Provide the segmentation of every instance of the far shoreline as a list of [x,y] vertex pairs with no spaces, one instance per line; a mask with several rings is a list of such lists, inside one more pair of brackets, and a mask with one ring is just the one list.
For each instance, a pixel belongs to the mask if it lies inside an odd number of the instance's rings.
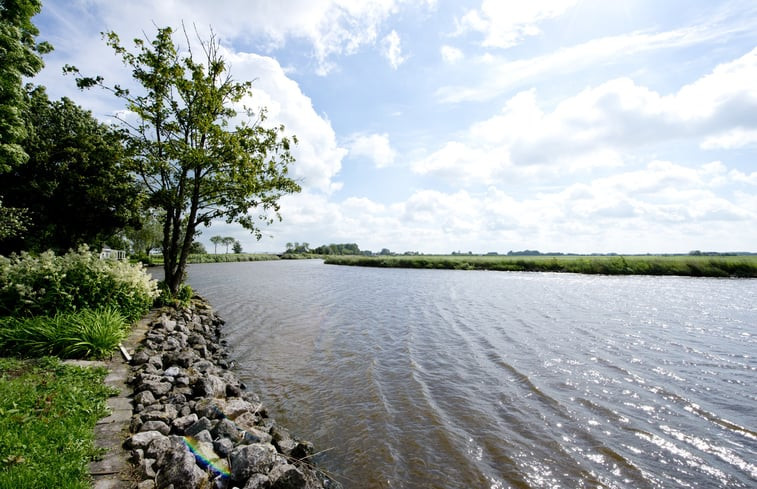
[[401,255],[379,256],[343,256],[325,256],[325,264],[386,268],[510,271],[523,272],[544,272],[573,273],[599,275],[628,275],[675,276],[725,278],[757,278],[757,255],[712,256],[708,255],[551,255],[525,256],[503,255]]

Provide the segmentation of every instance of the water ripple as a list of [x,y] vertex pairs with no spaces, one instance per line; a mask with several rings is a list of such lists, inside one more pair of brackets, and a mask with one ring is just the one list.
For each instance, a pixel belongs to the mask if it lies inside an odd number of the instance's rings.
[[757,487],[757,393],[752,386],[757,385],[757,281],[651,277],[612,277],[548,274],[364,269],[326,266],[316,261],[197,265],[190,269],[190,284],[213,303],[228,323],[224,329],[243,380],[261,395],[278,420],[325,451],[316,460],[342,478],[346,488],[504,488],[601,487],[606,488]]

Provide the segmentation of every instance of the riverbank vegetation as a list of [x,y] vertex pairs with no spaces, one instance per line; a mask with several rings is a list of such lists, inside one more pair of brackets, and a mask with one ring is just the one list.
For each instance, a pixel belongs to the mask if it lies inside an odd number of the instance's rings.
[[[280,259],[279,255],[270,254],[236,253],[224,254],[195,253],[188,255],[187,263],[191,264],[214,263],[244,262],[259,261],[267,261]],[[153,265],[163,265],[163,255],[151,255],[150,260]]]
[[614,256],[564,255],[555,256],[545,255],[532,256],[512,255],[418,255],[372,256],[330,256],[325,259],[326,264],[391,268],[408,268],[474,270],[547,272],[561,272],[591,274],[624,275],[665,275],[757,278],[757,255],[716,256],[689,254],[691,255],[648,255]]
[[107,371],[103,368],[84,368],[62,364],[57,358],[44,357],[32,360],[23,360],[12,358],[0,358],[0,488],[90,488],[88,461],[102,454],[94,445],[94,426],[97,421],[108,414],[106,400],[113,392],[102,383]]
[[0,354],[34,356],[55,354],[64,357],[100,357],[110,354],[127,333],[130,324],[140,318],[149,310],[158,294],[157,284],[141,266],[115,260],[104,260],[87,249],[62,255],[46,252],[36,256],[26,253],[6,257],[0,256]]

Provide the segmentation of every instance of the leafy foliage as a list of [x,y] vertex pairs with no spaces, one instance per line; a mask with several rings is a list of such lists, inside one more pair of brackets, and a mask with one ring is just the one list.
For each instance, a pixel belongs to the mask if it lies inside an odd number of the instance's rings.
[[[134,172],[140,176],[150,197],[149,204],[165,214],[163,232],[164,276],[170,292],[176,295],[183,280],[190,248],[199,226],[207,226],[215,219],[237,222],[261,238],[260,226],[280,217],[278,200],[283,195],[299,191],[299,184],[287,177],[288,165],[294,161],[289,149],[297,140],[286,136],[283,126],[264,128],[265,111],[255,114],[245,108],[248,121],[231,128],[230,124],[238,116],[236,107],[251,95],[251,82],[234,81],[221,54],[219,42],[213,36],[207,43],[199,39],[198,57],[191,47],[183,54],[178,53],[171,28],[160,28],[152,41],[134,40],[135,53],[128,51],[114,32],[106,34],[107,42],[131,70],[133,78],[143,88],[141,93],[133,94],[118,85],[106,86],[102,77],[79,78],[77,82],[81,88],[98,85],[108,89],[125,102],[126,108],[140,118],[137,124],[127,124],[131,147],[135,154]],[[78,72],[72,66],[67,71]]]
[[0,241],[19,236],[28,229],[28,213],[26,209],[22,208],[14,208],[4,207],[1,198],[0,200]]
[[26,164],[14,166],[0,181],[0,194],[7,206],[27,209],[29,225],[22,238],[2,241],[0,252],[7,254],[14,251],[44,251],[48,249],[63,252],[83,244],[100,244],[116,231],[128,225],[137,226],[140,219],[140,190],[129,171],[126,152],[119,132],[97,121],[92,115],[66,98],[59,101],[50,101],[41,87],[29,92],[29,105],[25,115],[28,122],[28,134],[22,144],[30,155]]
[[24,252],[9,258],[0,256],[0,314],[16,316],[51,315],[56,313],[113,307],[129,321],[135,320],[148,311],[157,295],[156,283],[141,266],[113,260],[102,260],[84,247],[77,252],[70,252],[62,256],[47,252],[34,256]]
[[41,0],[3,0],[0,4],[0,173],[6,172],[16,165],[22,164],[27,160],[28,156],[20,144],[25,136],[23,112],[25,101],[24,89],[22,85],[23,77],[32,77],[42,69],[43,63],[40,55],[53,50],[49,43],[37,43],[35,39],[39,32],[35,25],[31,22],[31,18],[41,11]]
[[107,370],[83,368],[64,365],[57,359],[47,358],[29,361],[0,357],[0,488],[53,488],[84,489],[90,487],[88,462],[102,453],[95,445],[93,428],[98,420],[108,414],[106,399],[114,392],[102,383]]

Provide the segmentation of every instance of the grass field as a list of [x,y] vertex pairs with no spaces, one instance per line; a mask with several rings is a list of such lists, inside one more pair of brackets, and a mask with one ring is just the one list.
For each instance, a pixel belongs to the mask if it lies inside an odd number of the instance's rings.
[[65,365],[55,358],[47,357],[33,360],[20,360],[12,358],[0,358],[0,489],[91,488],[88,461],[102,454],[94,445],[94,428],[96,421],[107,414],[106,398],[113,393],[102,383],[107,370],[75,367]]
[[666,275],[757,278],[757,255],[718,256],[670,255],[595,256],[577,255],[565,255],[513,256],[491,255],[484,256],[468,255],[420,255],[406,256],[330,256],[324,262],[328,264],[392,268],[409,268],[475,270],[552,272],[618,275]]

